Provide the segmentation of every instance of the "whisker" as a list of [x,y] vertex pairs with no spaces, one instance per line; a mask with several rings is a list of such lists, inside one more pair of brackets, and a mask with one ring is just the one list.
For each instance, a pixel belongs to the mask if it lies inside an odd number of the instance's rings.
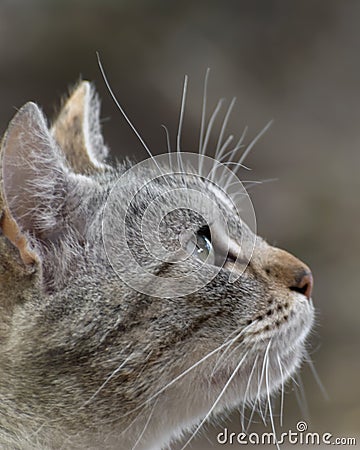
[[301,400],[302,413],[305,419],[309,419],[310,415],[309,412],[308,403],[306,398],[304,386],[302,380],[300,373],[299,373],[295,375],[297,377],[299,384],[299,392]]
[[205,156],[206,150],[210,136],[212,129],[214,123],[217,115],[221,108],[224,99],[220,99],[217,104],[209,120],[203,143],[203,147],[201,149],[200,153],[200,157],[199,172],[200,176],[203,176],[203,164],[204,160],[203,156]]
[[[254,187],[269,182],[276,181],[279,179],[273,178],[271,179],[267,179],[256,181],[242,180],[241,182],[244,186],[246,193],[244,192],[235,192],[231,194],[229,194],[235,205],[237,205],[238,200],[236,199],[237,195],[241,197],[248,196],[248,192]],[[238,181],[230,184],[226,189],[230,189],[230,186],[238,183]]]
[[246,135],[247,129],[249,128],[245,127],[242,134],[239,139],[234,148],[225,154],[220,156],[218,160],[221,162],[222,161],[223,161],[227,156],[229,160],[232,161],[235,154],[239,149],[243,148],[243,141]]
[[[215,158],[213,166],[209,173],[208,172],[207,178],[211,178],[209,179],[214,182],[215,174],[215,173],[217,169],[220,165],[221,164],[220,161]],[[227,148],[230,143],[233,139],[233,135],[230,135],[224,143],[222,147],[222,149],[223,149]]]
[[[226,357],[227,358],[224,358],[231,345],[228,346],[220,356],[216,362],[212,371],[211,376],[210,374],[210,379],[212,378],[216,370],[222,361],[222,365],[225,365],[226,361],[228,361],[233,353],[237,351],[242,344],[240,342],[240,344],[234,347]],[[224,359],[224,361],[221,360]]]
[[325,400],[329,401],[330,399],[328,394],[320,378],[312,360],[311,359],[308,353],[306,353],[305,358],[306,362],[308,363],[315,380],[319,387]]
[[247,147],[245,151],[243,153],[239,161],[240,163],[244,162],[244,161],[252,149],[259,140],[268,129],[269,129],[273,122],[273,120],[271,120],[255,137],[250,143]]
[[[252,169],[248,167],[239,162],[231,161],[228,161],[221,163],[225,166],[229,165],[236,166],[236,170],[237,169],[240,167],[242,168],[250,171]],[[232,172],[235,174],[235,171]]]
[[207,93],[208,81],[210,72],[210,68],[207,68],[204,82],[203,99],[202,107],[201,124],[200,128],[199,145],[199,154],[202,154],[203,143],[205,128],[206,113]]
[[101,62],[99,52],[96,52],[98,64],[103,78],[106,86],[114,102],[129,125],[132,130],[135,134],[146,151],[155,164],[160,173],[163,174],[157,162],[151,152],[149,148],[137,130],[127,115],[117,99],[111,87],[106,75],[105,71]]
[[[261,387],[263,382],[265,369],[266,360],[270,347],[271,343],[270,339],[269,343],[266,348],[264,354],[264,358],[263,360],[261,374],[260,379],[258,383],[258,389],[256,399],[260,399],[260,395]],[[249,420],[248,425],[248,426],[245,432],[247,433],[251,424],[252,419],[255,412],[256,403],[255,399],[254,403]]]
[[[225,356],[227,352],[231,347],[234,342],[233,339],[217,359],[216,361],[213,369],[210,376],[210,380],[212,378],[217,368],[220,364],[220,363]],[[246,326],[237,337],[237,341],[240,338],[241,334],[245,333],[251,326],[253,324],[250,324]],[[234,348],[230,353],[225,361],[229,359],[229,358],[233,352],[237,350],[241,344],[240,344]]]
[[220,99],[217,104],[210,118],[207,129],[206,131],[202,149],[201,150],[201,154],[205,156],[207,146],[213,126],[213,125],[218,114],[221,108],[224,101],[224,99]]
[[[266,379],[266,386],[268,405],[269,409],[269,413],[272,430],[274,437],[276,446],[278,450],[280,450],[280,448],[276,434],[275,426],[274,421],[272,407],[270,395],[269,378],[269,358],[267,354],[265,377]],[[271,341],[270,339],[270,343],[271,345]]]
[[130,359],[131,357],[131,355],[129,355],[110,375],[102,384],[96,391],[82,406],[83,407],[89,404],[99,393],[111,380],[124,366]]
[[[264,183],[264,182],[276,180],[277,179],[264,179],[262,180],[241,180],[241,183],[245,185],[256,185]],[[237,182],[239,181],[235,181],[231,183],[226,187],[230,188],[232,186],[239,183]]]
[[[242,145],[238,146],[237,144],[233,149],[229,150],[228,152],[224,154],[219,158],[217,158],[218,163],[219,162],[221,162],[226,159],[224,158],[230,157],[227,159],[232,160],[232,155],[238,150],[244,146]],[[233,139],[233,135],[230,135],[229,137],[231,136]]]
[[185,74],[184,81],[183,90],[181,104],[179,120],[177,136],[177,156],[179,169],[184,175],[184,171],[183,162],[181,156],[181,135],[184,116],[185,106],[186,97],[188,80],[188,76],[186,75]]
[[136,450],[135,449],[140,442],[144,435],[147,429],[154,412],[156,405],[158,400],[156,400],[151,410],[148,418],[145,424],[143,429],[140,434],[132,448],[132,450]]
[[296,400],[303,418],[307,419],[309,417],[308,412],[307,404],[304,403],[304,398],[302,394],[302,385],[300,382],[299,378],[295,377],[297,378],[292,377],[292,382],[294,389],[293,389],[295,394]]
[[199,165],[199,175],[202,176],[203,162],[203,158],[201,157],[202,153],[204,137],[205,130],[206,112],[207,97],[208,81],[210,72],[210,68],[207,68],[205,76],[203,94],[202,110],[201,119],[200,131],[199,142],[199,147],[198,151],[200,160]]
[[[122,417],[125,417],[136,411],[141,408],[142,408],[154,399],[158,397],[160,394],[173,385],[193,370],[205,361],[218,352],[223,348],[230,344],[228,337],[225,342],[207,354],[191,366],[185,370],[151,396],[145,401],[130,411],[124,414]],[[231,343],[234,342],[242,336],[243,330],[242,331],[235,336],[235,337],[230,340]]]
[[163,124],[161,125],[165,131],[166,139],[166,143],[169,160],[169,166],[171,170],[172,171],[173,171],[172,167],[171,154],[172,153],[170,140],[170,136],[168,128]]
[[293,385],[299,387],[299,386],[293,375],[287,370],[286,366],[283,366],[283,370],[285,371],[286,377],[288,379],[292,381]]
[[236,367],[221,391],[217,398],[208,412],[197,427],[196,429],[181,449],[182,450],[184,450],[193,439],[204,424],[205,423],[220,401],[231,382],[233,380],[240,368],[247,356],[249,352],[246,352],[245,354]]
[[[235,146],[232,150],[221,156],[219,160],[221,163],[227,156],[229,161],[233,161],[233,159],[235,156],[236,152],[242,148],[243,146],[243,141],[246,135],[247,129],[247,127],[245,127],[242,134],[239,139]],[[228,175],[228,179],[230,179],[224,184],[223,188],[226,192],[229,187],[229,185],[234,183],[229,183],[229,181],[233,178]],[[221,183],[224,176],[224,172],[220,177]],[[238,182],[238,181],[239,180],[235,181]]]
[[244,399],[242,407],[242,417],[241,421],[242,431],[246,430],[245,429],[245,424],[244,420],[245,416],[245,411],[247,395],[250,388],[251,380],[255,370],[259,355],[257,354],[251,371],[249,377],[247,384],[246,391],[245,389]]
[[[257,401],[258,405],[258,409],[260,417],[265,427],[267,426],[266,418],[267,412],[267,404],[262,405],[264,404],[263,400],[260,398],[259,397]],[[263,411],[263,405],[265,409],[264,413]]]
[[281,401],[280,406],[280,427],[284,426],[283,425],[283,415],[284,397],[284,379],[281,361],[279,355],[277,355],[277,359],[281,376]]
[[223,122],[223,124],[220,131],[218,140],[217,144],[214,158],[217,160],[221,157],[222,144],[223,136],[225,132],[228,122],[230,116],[233,108],[236,101],[236,97],[234,97],[231,102],[229,106]]
[[[239,160],[237,164],[236,163],[237,167],[233,170],[233,175],[235,176],[240,166],[241,167],[248,169],[246,170],[250,170],[250,169],[242,164],[254,146],[262,136],[270,127],[274,121],[270,121],[255,137],[246,148]],[[234,154],[231,155],[231,159],[233,157],[235,153],[235,149],[238,150],[236,147],[241,146],[241,144],[245,136],[247,129],[247,127],[245,127],[244,131],[237,145],[234,150]],[[228,190],[230,186],[233,183],[229,183],[224,186],[224,190]]]
[[264,180],[248,182],[242,181],[242,183],[249,183],[246,185],[246,189],[247,191],[251,189],[256,186],[266,183],[277,181],[279,180],[276,178],[272,178],[270,179],[264,179]]

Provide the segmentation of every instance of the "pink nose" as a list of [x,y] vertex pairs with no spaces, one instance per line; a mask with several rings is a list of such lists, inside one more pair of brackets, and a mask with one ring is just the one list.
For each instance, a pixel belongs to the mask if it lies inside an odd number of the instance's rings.
[[306,298],[310,300],[313,288],[313,277],[309,267],[291,254],[278,248],[268,246],[267,251],[268,258],[264,261],[268,264],[265,265],[265,272],[272,280],[286,288],[299,293],[303,294]]
[[302,273],[295,277],[295,283],[291,286],[290,287],[291,290],[298,292],[304,295],[310,300],[313,288],[313,277],[311,271],[307,270],[303,270]]

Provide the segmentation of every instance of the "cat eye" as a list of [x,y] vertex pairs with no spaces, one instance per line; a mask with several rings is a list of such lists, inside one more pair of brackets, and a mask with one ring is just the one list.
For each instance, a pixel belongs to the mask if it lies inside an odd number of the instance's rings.
[[209,227],[207,225],[200,228],[197,232],[190,240],[187,245],[187,250],[190,254],[194,256],[203,262],[209,264],[215,264],[215,255],[213,246],[211,242],[211,235]]
[[185,247],[188,254],[195,257],[204,263],[221,267],[228,268],[227,263],[235,264],[243,264],[247,265],[249,261],[240,255],[235,253],[236,248],[233,247],[232,249],[225,245],[221,239],[212,239],[210,229],[208,225],[204,225],[198,229],[198,231],[190,236],[188,235],[185,243]]

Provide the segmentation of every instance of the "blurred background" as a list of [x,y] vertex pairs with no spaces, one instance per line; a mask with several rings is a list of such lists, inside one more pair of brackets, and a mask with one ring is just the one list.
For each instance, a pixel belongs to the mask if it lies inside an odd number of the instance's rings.
[[[203,83],[206,68],[211,67],[208,101],[212,109],[219,97],[238,97],[228,130],[238,135],[248,126],[248,143],[272,118],[275,122],[246,160],[252,172],[240,171],[240,178],[257,180],[274,178],[278,181],[257,186],[250,191],[257,217],[259,233],[271,243],[287,249],[309,264],[315,276],[314,300],[317,310],[317,323],[312,337],[310,354],[329,399],[324,396],[310,369],[304,366],[298,385],[289,383],[286,390],[284,430],[295,429],[298,420],[307,420],[311,431],[331,433],[335,436],[360,436],[360,286],[359,281],[360,229],[360,1],[315,0],[305,2],[300,0],[172,1],[168,0],[128,1],[94,0],[80,1],[0,0],[0,128],[1,134],[17,108],[29,100],[37,102],[51,118],[62,96],[80,77],[94,81],[102,99],[103,129],[106,141],[118,159],[128,154],[140,160],[146,158],[146,153],[112,102],[100,74],[95,52],[99,51],[113,89],[130,117],[154,153],[166,152],[166,142],[161,123],[168,126],[174,144],[184,74],[189,74],[190,80],[183,135],[183,151],[197,151]],[[239,413],[235,413],[226,420],[207,426],[189,449],[228,448],[216,442],[216,435],[226,427],[232,431],[240,431]],[[272,429],[261,424],[261,417],[256,416],[251,430]],[[279,430],[279,417],[274,420]]]

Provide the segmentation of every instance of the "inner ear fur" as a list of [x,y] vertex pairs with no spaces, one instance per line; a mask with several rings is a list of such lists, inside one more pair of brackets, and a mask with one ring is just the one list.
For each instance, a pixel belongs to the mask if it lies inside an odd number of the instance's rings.
[[[12,216],[8,208],[4,208],[0,220],[0,227],[4,236],[18,249],[22,262],[26,265],[34,264],[37,260],[36,254],[29,245],[28,237],[23,233],[20,229],[16,222]],[[3,257],[6,255],[0,255]]]
[[10,123],[1,144],[1,195],[2,207],[0,224],[2,233],[19,251],[23,263],[27,265],[39,261],[37,243],[48,238],[58,232],[63,226],[62,208],[68,187],[69,174],[60,151],[49,132],[44,116],[36,104],[29,102],[21,108]]
[[51,129],[52,134],[64,153],[67,161],[74,172],[80,174],[90,174],[103,171],[106,167],[105,162],[108,153],[108,149],[104,144],[103,138],[101,132],[100,117],[100,103],[97,95],[92,85],[86,81],[81,81],[75,88],[65,102]]

